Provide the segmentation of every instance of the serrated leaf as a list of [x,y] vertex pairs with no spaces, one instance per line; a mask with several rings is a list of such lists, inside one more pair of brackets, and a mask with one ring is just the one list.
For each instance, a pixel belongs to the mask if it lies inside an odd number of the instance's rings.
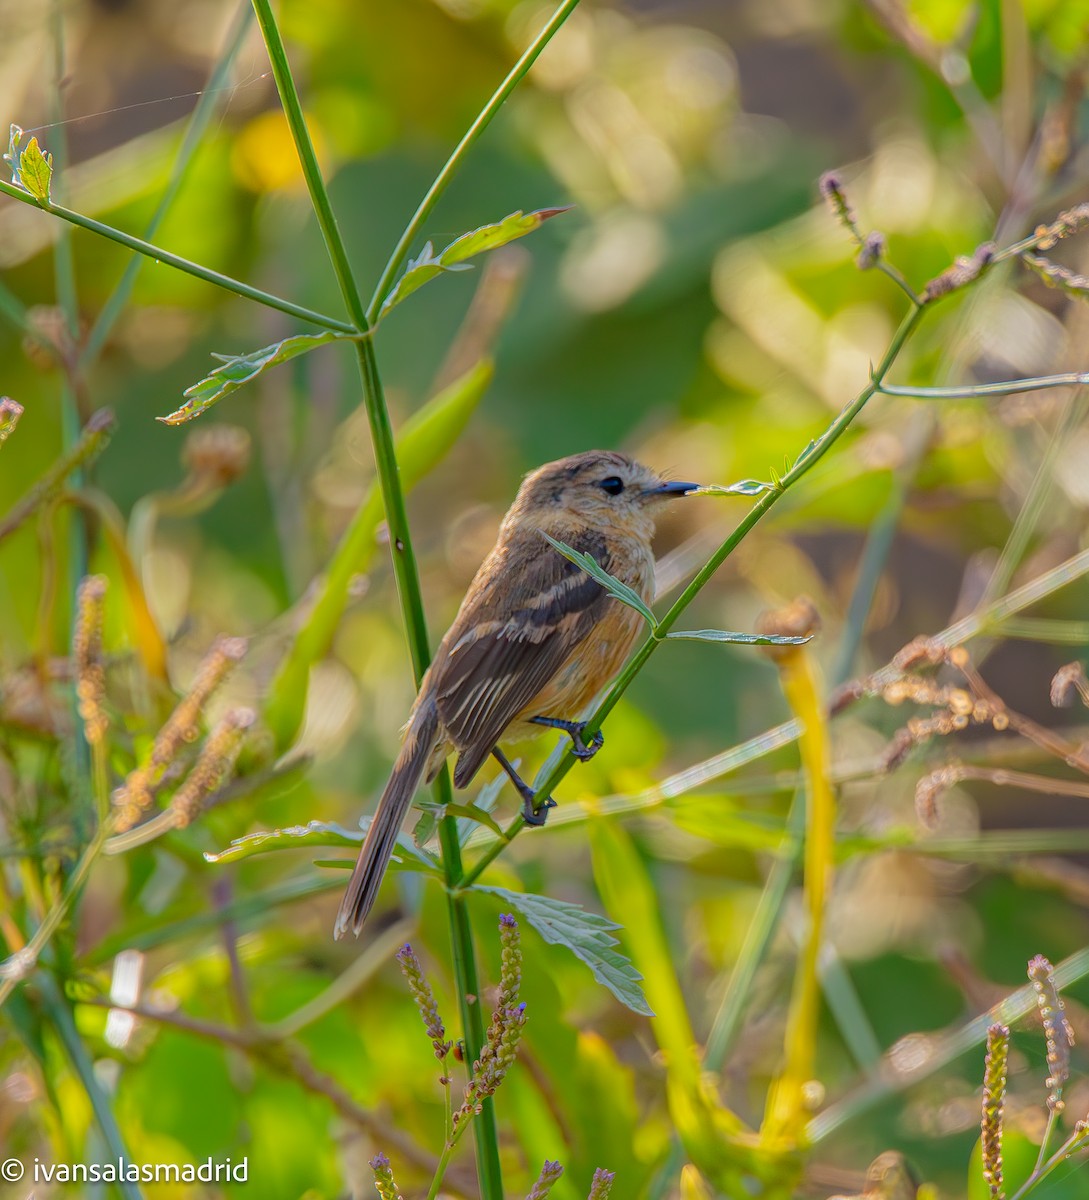
[[380,311],[379,319],[400,302],[439,274],[468,269],[467,259],[495,249],[535,231],[548,219],[569,210],[568,206],[543,209],[528,213],[517,211],[495,223],[483,226],[461,236],[436,255],[432,242],[427,242],[418,258],[408,262],[404,273],[385,300]]
[[811,640],[811,636],[760,635],[713,629],[672,631],[666,635],[667,639],[710,641],[721,643],[752,645],[803,645]]
[[[345,829],[338,824],[313,820],[307,824],[251,833],[232,841],[228,848],[218,853],[205,853],[204,858],[208,863],[221,864],[280,850],[292,850],[308,846],[359,848],[369,824],[369,818],[358,832]],[[439,873],[439,867],[433,856],[415,847],[407,837],[400,835],[397,841],[397,850],[404,858],[403,864],[410,869],[425,870]]]
[[41,148],[36,137],[31,138],[20,150],[21,130],[17,139],[15,135],[16,127],[12,125],[12,139],[9,154],[11,161],[13,182],[31,194],[40,204],[45,205],[49,203],[52,174],[52,156]]
[[642,1015],[654,1016],[638,983],[642,977],[631,961],[614,949],[618,942],[611,932],[621,927],[608,918],[588,911],[578,905],[530,893],[514,892],[504,888],[474,885],[473,890],[495,895],[524,916],[546,942],[565,946],[589,967],[595,979],[604,984],[617,999],[632,1011]]
[[265,371],[332,341],[341,340],[354,340],[352,335],[329,330],[316,334],[298,334],[246,354],[236,356],[212,355],[222,362],[205,377],[184,391],[185,404],[166,416],[156,418],[159,422],[170,425],[178,425],[194,419],[220,400],[242,387]]
[[773,485],[767,482],[751,479],[746,479],[730,485],[704,485],[687,494],[690,495],[728,495],[757,496],[774,489]]
[[657,628],[657,618],[635,590],[617,579],[608,572],[590,555],[576,550],[559,540],[541,531],[542,535],[559,553],[592,576],[611,595],[640,614],[652,628]]

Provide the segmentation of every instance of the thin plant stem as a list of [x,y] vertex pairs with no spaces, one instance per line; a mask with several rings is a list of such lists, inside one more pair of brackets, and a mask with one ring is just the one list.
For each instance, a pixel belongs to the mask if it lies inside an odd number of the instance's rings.
[[1052,375],[994,382],[986,384],[940,387],[905,386],[880,383],[876,388],[877,393],[890,396],[930,400],[967,399],[1018,394],[1065,386],[1082,386],[1089,382],[1089,372],[1066,372]]
[[1023,557],[1034,530],[1054,485],[1054,467],[1060,455],[1068,446],[1070,437],[1083,418],[1086,406],[1085,397],[1081,393],[1070,398],[1049,442],[997,562],[985,587],[979,604],[986,604],[1004,591]]
[[52,202],[42,204],[27,192],[8,182],[0,180],[0,194],[41,209],[67,222],[102,236],[138,253],[232,293],[318,326],[349,334],[357,334],[355,327],[349,323],[314,311],[232,278],[89,217]]
[[515,64],[466,132],[434,180],[399,239],[382,272],[367,308],[367,323],[374,324],[415,239],[471,147],[477,141],[509,96],[531,67],[545,47],[578,5],[579,0],[563,0],[537,36]]
[[101,823],[93,839],[87,846],[68,880],[60,897],[52,904],[35,933],[25,947],[0,963],[0,1008],[4,1004],[15,988],[35,966],[40,956],[68,912],[74,899],[82,888],[112,829],[112,820],[106,820]]
[[[227,39],[227,44],[197,101],[186,128],[166,186],[145,232],[145,237],[150,240],[154,236],[181,189],[199,145],[216,110],[219,96],[237,54],[244,42],[253,15],[249,0],[242,0]],[[79,353],[79,365],[85,366],[97,357],[130,297],[142,260],[134,257],[129,260],[119,280],[98,315]]]
[[[810,1121],[806,1129],[806,1140],[812,1145],[824,1140],[839,1129],[856,1121],[863,1114],[892,1094],[898,1093],[933,1074],[963,1054],[985,1042],[988,1028],[996,1022],[1011,1025],[1037,1010],[1037,998],[1033,986],[1029,984],[1020,988],[974,1019],[950,1031],[927,1036],[926,1053],[915,1055],[915,1066],[898,1068],[889,1063],[888,1069],[877,1072],[852,1092],[830,1105]],[[1054,973],[1056,986],[1064,990],[1089,974],[1089,946],[1074,953],[1057,966]]]
[[270,60],[277,88],[325,246],[336,276],[339,288],[356,330],[365,331],[372,322],[368,321],[343,240],[328,194],[291,71],[284,43],[272,11],[270,0],[253,0],[253,5]]
[[[416,560],[413,550],[392,429],[372,340],[356,342],[357,360],[387,523],[394,570],[415,680],[419,687],[430,659],[429,640]],[[321,230],[345,303],[358,331],[368,332],[374,320],[363,306],[305,121],[285,48],[268,0],[253,0],[281,99]],[[468,1062],[476,1062],[485,1040],[474,944],[464,893],[457,892],[463,871],[455,817],[443,817],[439,832],[447,891],[454,968]],[[474,1126],[477,1166],[484,1200],[502,1200],[503,1189],[494,1106],[488,1097]],[[432,789],[437,803],[443,807],[453,800],[448,770],[442,769]],[[432,189],[436,199],[446,185],[441,176]],[[449,178],[459,157],[457,152],[444,174]],[[491,115],[473,126],[481,132]]]
[[[133,1161],[126,1147],[109,1100],[95,1072],[93,1063],[76,1028],[70,1009],[51,975],[42,972],[38,980],[44,1008],[55,1030],[73,1069],[83,1087],[111,1157],[116,1160]],[[118,1180],[116,1187],[125,1200],[142,1200],[142,1191],[132,1181]]]
[[440,1190],[456,1143],[451,1137],[444,1145],[427,1196],[427,1200],[436,1200]]
[[1037,1177],[1048,1159],[1047,1151],[1053,1137],[1060,1110],[1058,1106],[1050,1107],[1036,1162],[1031,1175]]
[[934,426],[934,414],[928,410],[922,409],[917,411],[903,439],[903,459],[893,476],[891,493],[870,526],[859,563],[858,573],[850,598],[842,635],[831,676],[833,686],[843,685],[851,676],[879,582],[895,538],[904,504],[931,437]]
[[417,922],[411,918],[405,918],[376,934],[342,974],[338,976],[316,996],[291,1013],[271,1025],[263,1027],[264,1035],[274,1039],[290,1038],[294,1036],[338,1007],[374,975],[412,934]]
[[1071,1134],[1049,1159],[1039,1162],[1029,1177],[1009,1200],[1020,1200],[1045,1179],[1075,1152],[1085,1149],[1087,1138],[1086,1130],[1078,1130]]
[[[79,333],[79,307],[71,233],[67,226],[60,226],[54,249],[53,258],[55,287],[58,306],[63,316],[65,331],[60,349],[63,368],[61,379],[61,421],[63,454],[70,454],[79,443],[82,423],[79,400],[80,390],[74,355]],[[61,89],[66,70],[64,7],[60,0],[54,0],[51,12],[54,79],[50,94],[51,119],[56,123],[56,137],[53,143],[53,158],[58,184],[62,187],[68,152]],[[67,518],[67,587],[70,610],[75,612],[75,593],[80,581],[87,572],[90,552],[88,526],[83,512],[73,512]],[[91,755],[82,724],[78,719],[76,698],[73,690],[70,703],[75,722],[74,753],[77,777],[85,795],[93,791]],[[40,649],[43,657],[48,655],[53,630],[42,627]],[[82,487],[85,477],[83,464],[77,464],[72,476],[73,486]]]

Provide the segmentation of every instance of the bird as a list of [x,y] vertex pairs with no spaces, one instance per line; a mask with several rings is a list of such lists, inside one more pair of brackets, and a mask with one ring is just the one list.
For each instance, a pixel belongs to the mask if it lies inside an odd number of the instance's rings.
[[475,575],[422,680],[404,732],[401,747],[364,840],[335,922],[335,938],[361,931],[377,895],[406,813],[421,781],[432,782],[451,753],[458,753],[452,777],[456,788],[466,788],[487,759],[493,755],[521,793],[525,822],[541,826],[554,800],[540,797],[521,779],[497,743],[521,741],[553,727],[569,735],[575,757],[586,761],[604,745],[600,730],[586,744],[580,715],[624,663],[638,634],[642,617],[549,542],[552,538],[589,557],[649,603],[654,591],[653,533],[662,502],[698,490],[698,483],[670,481],[622,453],[594,449],[547,463],[527,475],[500,526],[497,541]]

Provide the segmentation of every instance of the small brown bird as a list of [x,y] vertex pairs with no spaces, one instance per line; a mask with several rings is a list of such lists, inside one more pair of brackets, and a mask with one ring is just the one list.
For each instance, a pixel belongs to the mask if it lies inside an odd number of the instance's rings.
[[592,558],[649,603],[654,590],[654,559],[650,544],[659,503],[695,490],[698,484],[666,481],[650,469],[617,452],[589,451],[546,464],[527,476],[501,526],[496,544],[478,571],[423,680],[407,724],[403,744],[363,844],[337,918],[335,936],[360,932],[376,897],[404,817],[422,777],[431,782],[452,750],[458,752],[453,783],[466,788],[488,756],[494,755],[522,795],[526,822],[541,825],[553,800],[538,800],[497,746],[500,740],[517,741],[554,727],[570,735],[575,756],[588,760],[604,743],[599,732],[585,745],[579,716],[622,664],[638,633],[642,618],[546,541],[545,533]]

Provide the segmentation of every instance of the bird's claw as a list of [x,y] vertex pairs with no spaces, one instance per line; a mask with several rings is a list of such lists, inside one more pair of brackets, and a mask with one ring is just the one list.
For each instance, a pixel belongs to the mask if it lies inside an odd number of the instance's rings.
[[573,756],[580,762],[590,761],[605,743],[601,730],[596,730],[591,737],[588,745],[581,736],[587,725],[586,721],[575,722],[544,716],[530,717],[531,722],[563,731],[571,738]]
[[581,722],[571,733],[572,743],[572,755],[581,762],[586,762],[593,758],[604,745],[604,738],[600,729],[594,732],[588,745],[582,738],[582,732],[585,727],[585,722]]
[[556,801],[549,796],[538,804],[534,793],[530,792],[523,797],[523,818],[526,824],[535,827],[541,827],[546,824],[548,813],[551,808],[556,807]]

